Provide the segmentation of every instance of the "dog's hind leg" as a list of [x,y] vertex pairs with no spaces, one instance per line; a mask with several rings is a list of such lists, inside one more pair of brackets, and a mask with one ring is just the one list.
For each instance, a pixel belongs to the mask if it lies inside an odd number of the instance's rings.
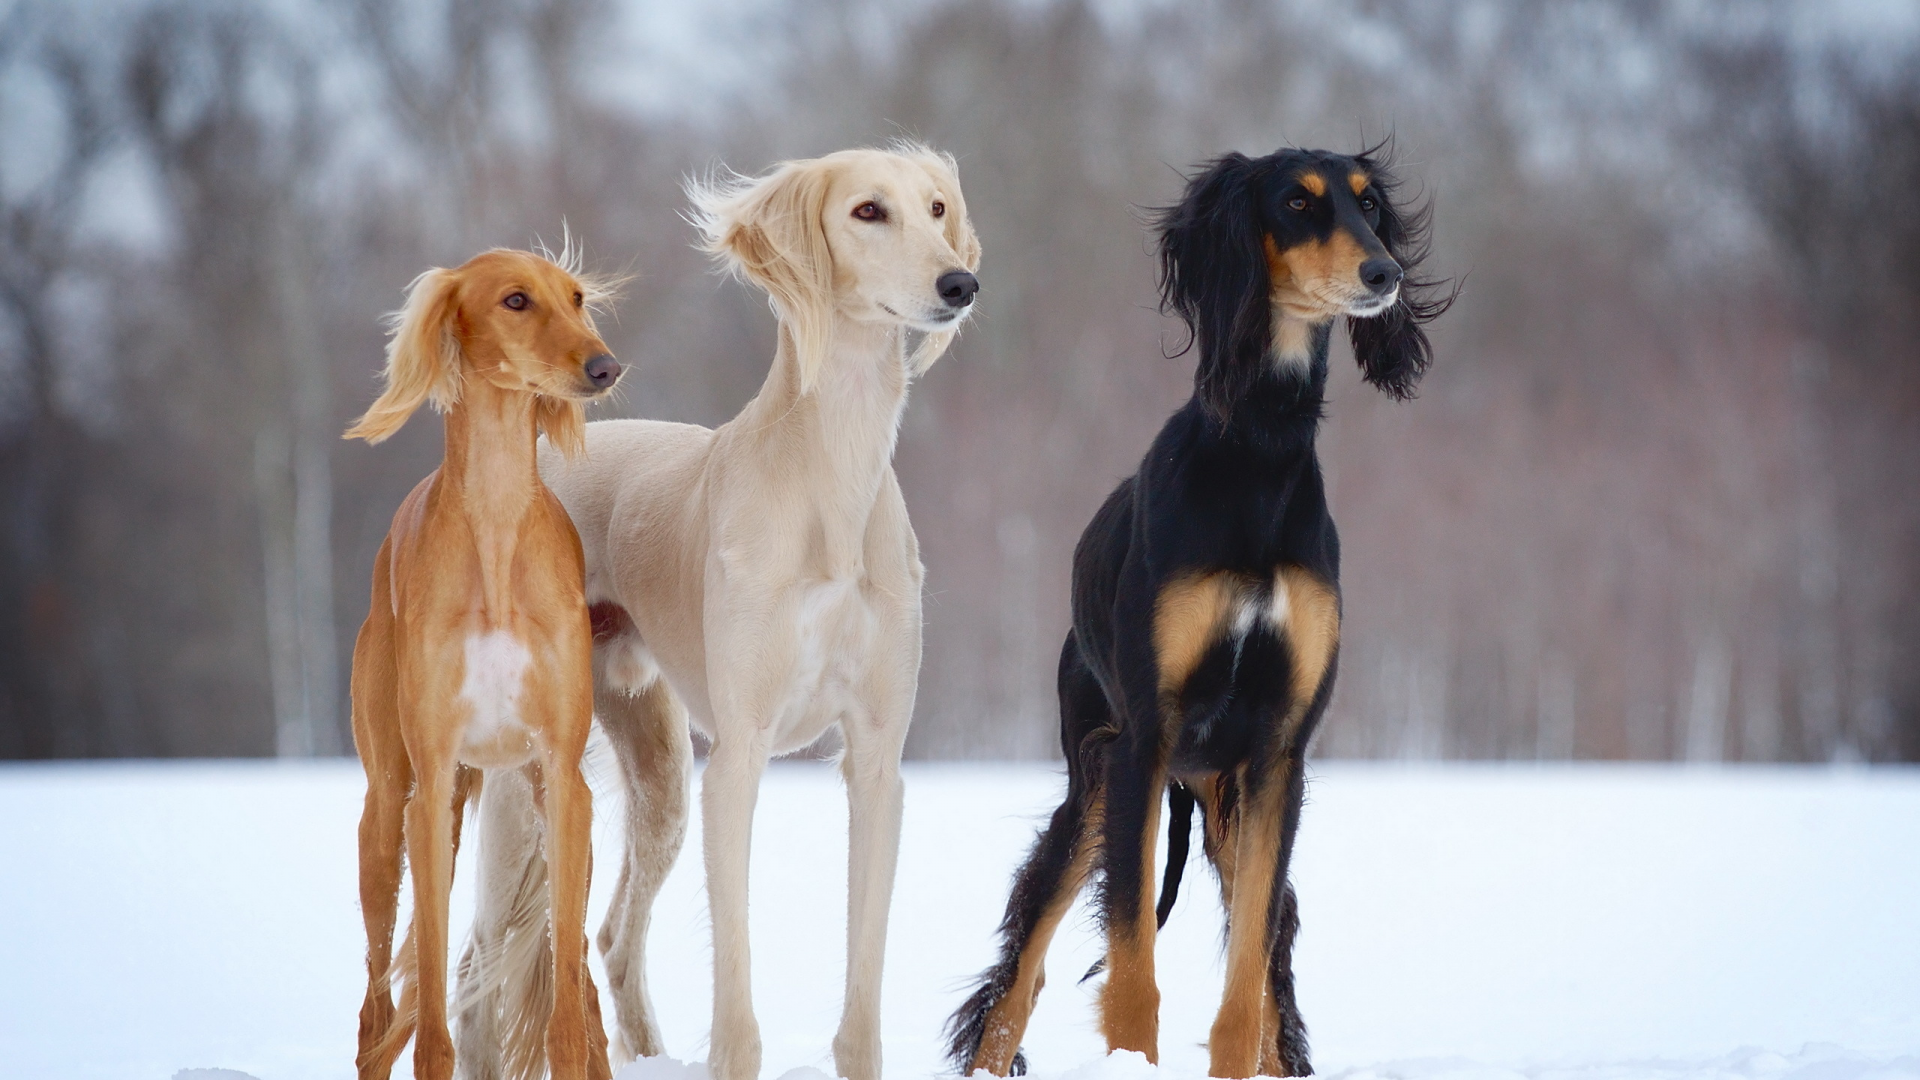
[[605,961],[617,1021],[612,1054],[616,1067],[634,1058],[656,1056],[665,1052],[646,984],[645,949],[652,904],[680,852],[686,833],[693,762],[686,712],[662,679],[655,679],[651,685],[633,694],[596,683],[595,710],[613,748],[623,776],[626,805],[626,837],[618,879],[597,943]]
[[1103,694],[1080,658],[1074,639],[1069,636],[1061,661],[1060,688],[1063,727],[1068,733],[1068,792],[1015,876],[1000,928],[1000,957],[982,976],[979,985],[947,1022],[949,1063],[967,1075],[982,1069],[996,1076],[1023,1075],[1027,1067],[1019,1046],[1045,980],[1044,959],[1055,932],[1097,863],[1101,823],[1098,760],[1102,745],[1092,733],[1105,727],[1108,708]]
[[1153,875],[1160,811],[1167,783],[1157,729],[1135,734],[1131,746],[1117,741],[1109,747],[1104,789],[1102,913],[1107,935],[1108,980],[1101,993],[1101,1026],[1110,1050],[1135,1050],[1157,1065],[1158,1006],[1160,997],[1155,976],[1154,947],[1157,932]]
[[1291,882],[1284,882],[1269,974],[1270,982],[1260,1068],[1260,1075],[1298,1077],[1312,1075],[1306,1029],[1296,1000],[1292,970],[1292,950],[1299,927],[1297,900]]
[[359,890],[367,941],[368,988],[360,1013],[356,1067],[360,1080],[387,1080],[400,1044],[385,1052],[396,1017],[391,988],[395,929],[404,851],[403,819],[413,776],[399,728],[396,667],[388,573],[389,551],[385,544],[375,562],[373,603],[356,643],[352,673],[351,699],[354,741],[368,780],[359,832]]

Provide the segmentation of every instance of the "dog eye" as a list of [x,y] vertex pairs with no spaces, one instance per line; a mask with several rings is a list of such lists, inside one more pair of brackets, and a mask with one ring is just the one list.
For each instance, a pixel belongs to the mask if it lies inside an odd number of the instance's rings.
[[1287,201],[1287,206],[1294,211],[1302,212],[1308,209],[1308,200],[1303,197],[1295,197]]
[[517,311],[522,311],[530,307],[530,300],[524,292],[516,292],[506,297],[502,302],[507,308]]
[[944,202],[936,201],[931,204],[931,215],[937,218],[944,216],[946,208]]
[[1377,205],[1376,201],[1370,197],[1363,197],[1360,201],[1360,205],[1363,211],[1371,213],[1376,209]]
[[583,292],[575,291],[573,295],[573,301],[577,308],[578,307],[583,306],[584,298]]
[[873,222],[883,221],[887,218],[884,211],[876,202],[868,201],[856,206],[852,215],[861,220]]

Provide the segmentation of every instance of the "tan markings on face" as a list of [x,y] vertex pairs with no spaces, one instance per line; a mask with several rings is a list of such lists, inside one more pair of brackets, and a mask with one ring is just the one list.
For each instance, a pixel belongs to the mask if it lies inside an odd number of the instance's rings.
[[1352,193],[1356,196],[1360,195],[1366,188],[1371,180],[1367,173],[1356,170],[1348,175],[1348,183]]
[[1102,832],[1104,803],[1096,797],[1085,818],[1069,865],[1026,941],[1022,945],[1013,984],[985,1018],[983,1039],[968,1069],[969,1074],[982,1070],[999,1077],[1007,1076],[1045,979],[1044,959],[1055,932],[1088,877]]
[[1156,602],[1154,621],[1154,648],[1159,671],[1159,688],[1162,696],[1177,693],[1209,647],[1222,635],[1234,611],[1243,585],[1233,574],[1215,573],[1179,577],[1163,587]]
[[1289,729],[1302,718],[1324,679],[1339,639],[1340,619],[1337,596],[1327,584],[1302,567],[1285,565],[1277,574],[1276,588],[1285,589],[1285,628],[1294,663],[1292,703],[1287,720]]
[[1347,312],[1349,304],[1367,294],[1359,278],[1359,268],[1367,253],[1347,230],[1337,227],[1328,239],[1303,242],[1283,251],[1278,249],[1269,234],[1263,240],[1269,268],[1272,301],[1287,316],[1321,322]]
[[1325,197],[1328,189],[1325,178],[1316,172],[1305,172],[1300,175],[1298,179],[1302,186],[1316,197]]

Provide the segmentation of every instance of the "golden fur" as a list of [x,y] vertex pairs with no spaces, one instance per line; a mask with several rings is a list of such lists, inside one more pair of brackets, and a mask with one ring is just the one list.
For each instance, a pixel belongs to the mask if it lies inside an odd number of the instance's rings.
[[[356,643],[352,673],[353,731],[369,784],[360,829],[360,891],[368,941],[368,988],[360,1019],[358,1070],[361,1080],[384,1080],[409,1036],[415,1037],[415,1076],[447,1080],[455,1065],[446,1009],[447,909],[462,808],[482,769],[523,770],[547,827],[543,856],[553,868],[546,902],[554,912],[553,1016],[521,1039],[544,1037],[555,1080],[603,1080],[610,1075],[595,992],[585,966],[584,921],[590,860],[590,796],[579,767],[591,720],[591,649],[580,542],[564,510],[541,482],[535,462],[538,430],[577,448],[584,403],[607,392],[610,358],[588,312],[593,283],[539,255],[495,249],[453,270],[435,269],[417,278],[394,325],[383,394],[347,434],[379,443],[429,401],[446,413],[444,462],[405,499],[376,558],[370,611]],[[415,904],[400,966],[406,983],[398,1011],[391,998],[392,942],[403,857],[411,865]]]

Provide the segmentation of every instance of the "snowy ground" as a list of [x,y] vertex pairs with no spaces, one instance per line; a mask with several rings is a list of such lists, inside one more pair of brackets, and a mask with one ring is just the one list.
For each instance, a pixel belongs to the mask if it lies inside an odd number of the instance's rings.
[[[1296,865],[1304,925],[1298,952],[1299,992],[1321,1072],[1360,1078],[1578,1077],[1920,1078],[1920,772],[1620,767],[1413,767],[1331,764],[1316,767]],[[352,764],[0,765],[0,1077],[170,1078],[180,1069],[232,1069],[266,1080],[349,1076],[363,945],[355,899],[354,832],[363,780]],[[1008,874],[1061,788],[1055,771],[1029,764],[912,767],[886,984],[885,1049],[889,1077],[924,1077],[939,1070],[938,1033],[968,977],[988,961]],[[754,864],[755,994],[766,1042],[766,1078],[830,1067],[841,980],[845,809],[836,775],[818,763],[772,768],[760,802]],[[1102,1053],[1087,987],[1072,983],[1099,952],[1082,918],[1063,931],[1026,1045],[1037,1076],[1082,1080],[1197,1078],[1220,977],[1217,904],[1211,878],[1196,864],[1161,944],[1163,1069]],[[687,1062],[704,1059],[710,977],[696,831],[655,915],[650,970],[670,1052]],[[612,875],[608,799],[601,800],[595,926]],[[657,1063],[631,1067],[621,1080],[700,1080],[705,1071]],[[469,878],[456,883],[456,920],[471,906]]]

